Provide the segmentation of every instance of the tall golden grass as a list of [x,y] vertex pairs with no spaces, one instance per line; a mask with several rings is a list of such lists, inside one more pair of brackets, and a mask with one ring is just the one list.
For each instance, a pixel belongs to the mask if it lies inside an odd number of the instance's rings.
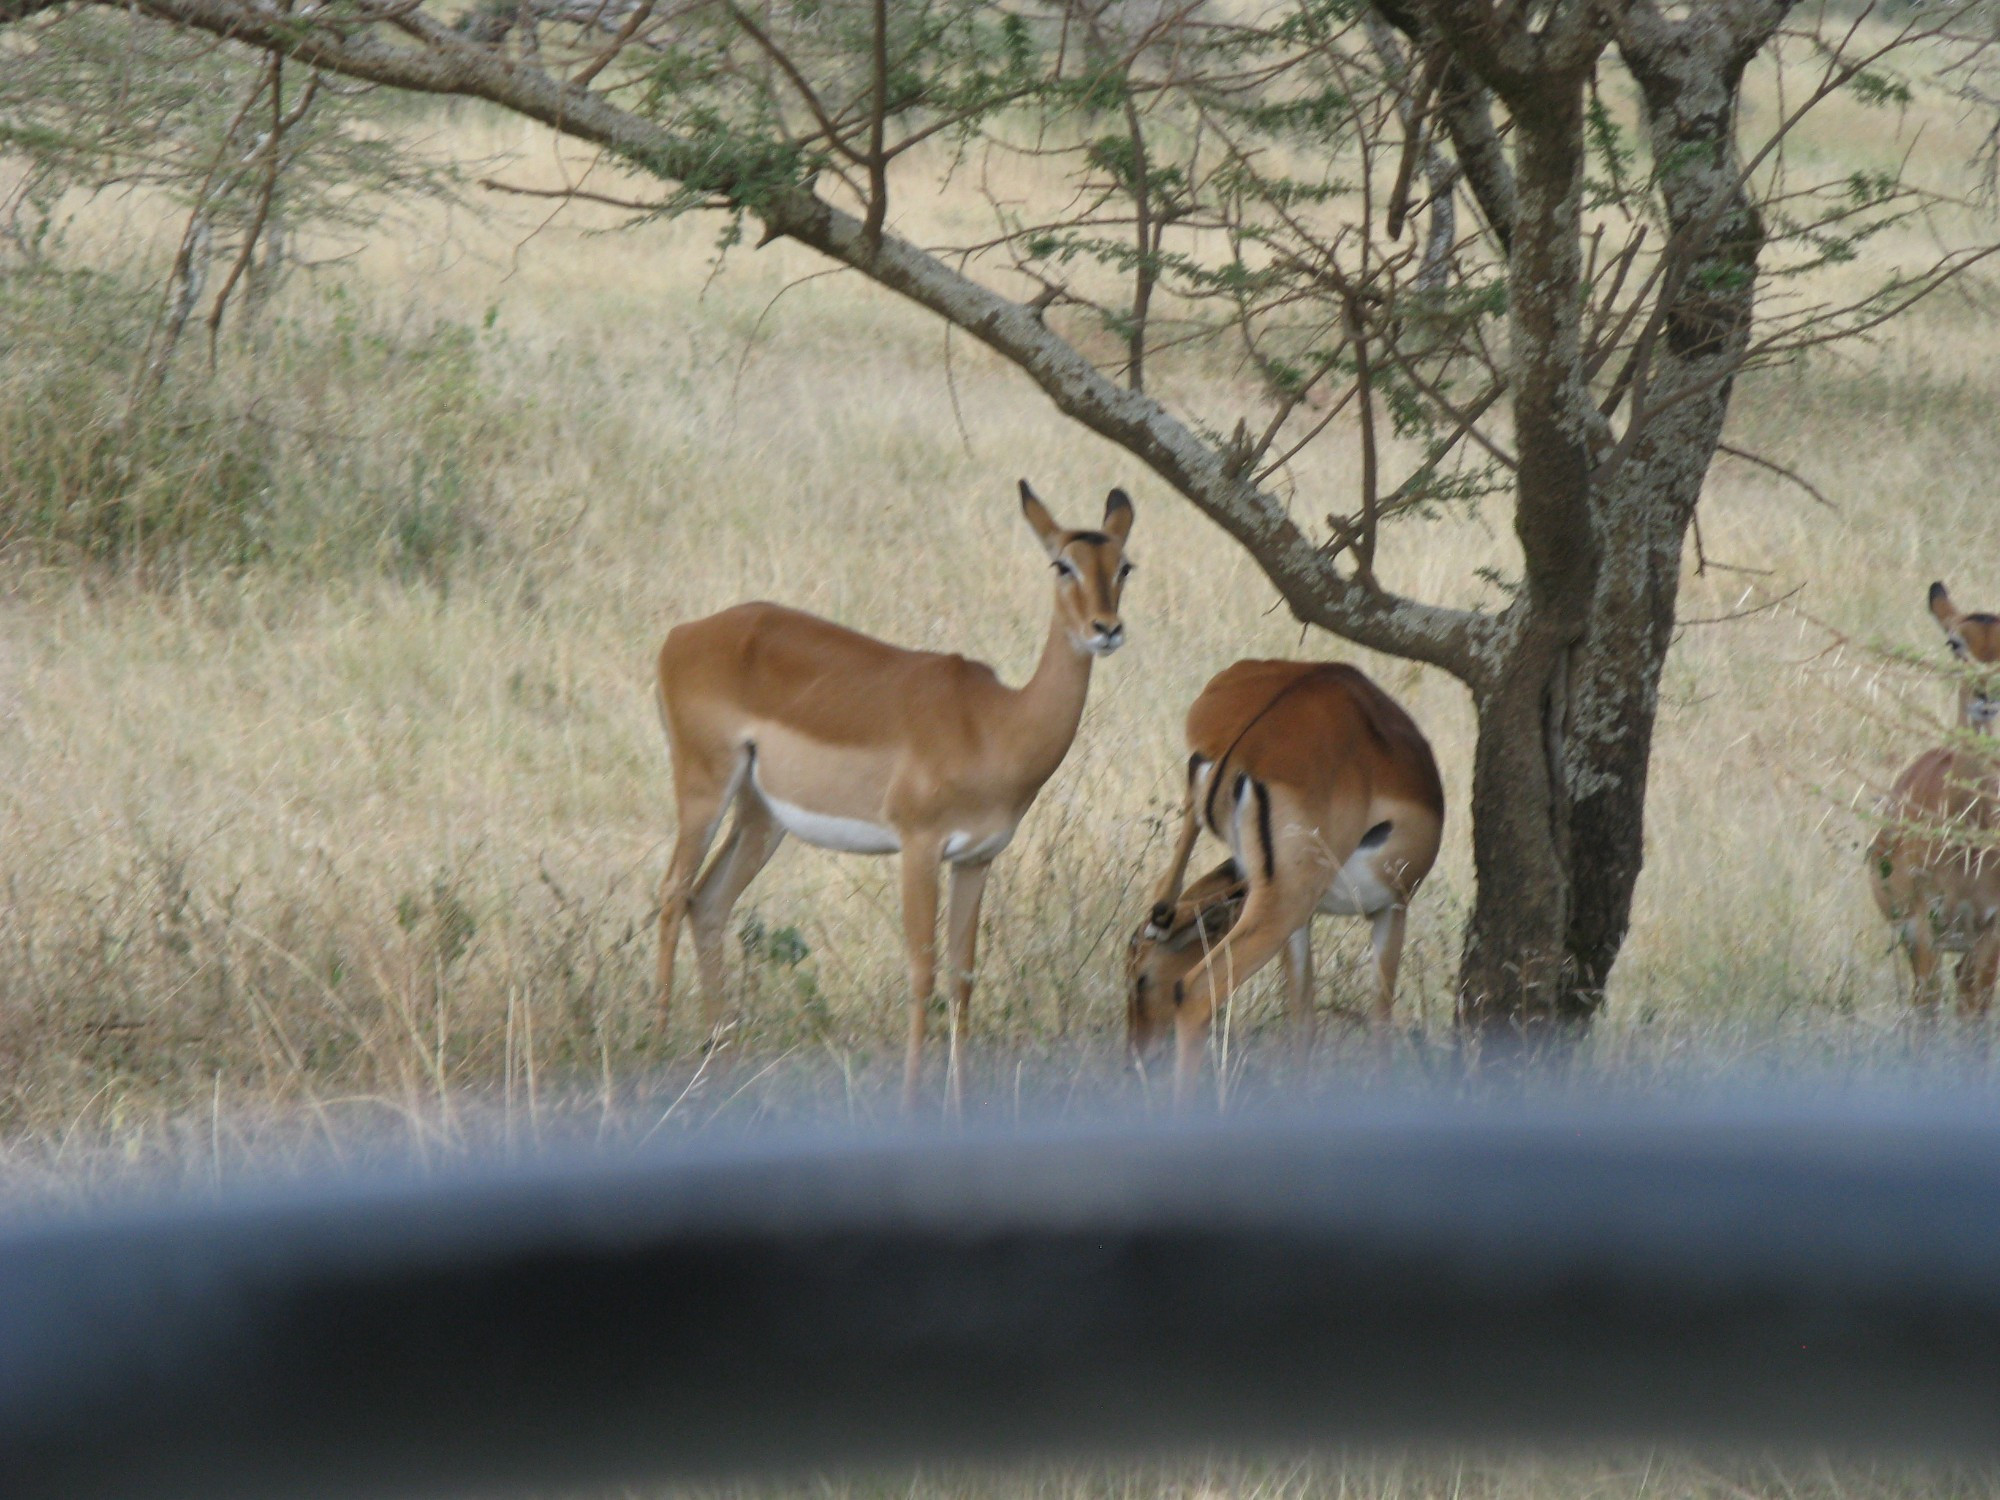
[[[1983,1500],[2000,1490],[2000,1475],[1980,1464],[1840,1461],[1789,1456],[1648,1451],[1558,1458],[1502,1453],[1331,1454],[1287,1459],[1247,1459],[1219,1456],[1162,1464],[1048,1465],[990,1472],[964,1466],[934,1467],[894,1475],[818,1477],[805,1487],[815,1500],[1178,1500],[1548,1500],[1765,1500],[1904,1500],[1925,1494]],[[762,1500],[779,1493],[796,1494],[800,1487],[738,1485],[677,1492],[693,1500]]]
[[[17,1182],[57,1190],[125,1160],[209,1162],[290,1122],[329,1148],[381,1124],[448,1146],[468,1115],[530,1133],[583,1108],[626,1119],[787,1109],[762,1078],[804,1071],[848,1109],[879,1109],[902,1025],[892,865],[789,847],[744,899],[738,1027],[722,1060],[704,1059],[691,1003],[663,1037],[652,1026],[650,922],[672,805],[647,675],[667,626],[748,596],[780,599],[905,644],[966,652],[1017,680],[1031,667],[1049,609],[1047,573],[1011,498],[1020,474],[1080,524],[1118,483],[1137,498],[1129,648],[1100,666],[1079,741],[995,873],[969,1041],[975,1074],[1000,1095],[1029,1070],[1090,1096],[1120,1089],[1118,959],[1178,792],[1181,712],[1212,671],[1245,654],[1334,656],[1359,661],[1407,704],[1436,744],[1451,805],[1444,856],[1414,910],[1399,1016],[1415,1062],[1449,1045],[1450,984],[1469,895],[1468,704],[1446,676],[1300,633],[1246,558],[1124,455],[1059,418],[1019,374],[919,313],[783,244],[717,258],[712,222],[616,229],[607,210],[487,196],[470,206],[405,209],[347,260],[295,281],[263,326],[225,342],[215,374],[187,356],[168,387],[199,458],[235,442],[253,468],[220,554],[194,530],[138,547],[129,514],[95,515],[62,546],[16,539],[0,604],[0,742],[6,883],[0,913],[0,1129]],[[1948,689],[1885,684],[1874,647],[1943,652],[1922,601],[1940,575],[1966,606],[2000,603],[2000,439],[1992,289],[1968,278],[1878,335],[1742,381],[1729,438],[1815,477],[1830,508],[1772,472],[1723,456],[1712,473],[1663,697],[1645,872],[1631,938],[1588,1057],[1615,1073],[1695,1054],[1741,1061],[1804,1046],[1835,1057],[1892,1051],[1904,1009],[1898,966],[1860,875],[1869,796],[1943,724]],[[124,278],[36,294],[46,348],[17,341],[0,370],[10,453],[119,420],[122,387],[47,366],[150,273],[175,230],[164,205],[133,196],[78,205],[71,252]],[[1503,504],[1473,517],[1396,531],[1377,565],[1398,589],[1455,603],[1494,599],[1480,572],[1513,563]],[[545,187],[592,165],[540,133],[461,107],[425,117],[436,147]],[[1801,161],[1841,170],[1900,152],[1878,113],[1834,113],[1800,144]],[[1304,517],[1340,507],[1359,470],[1353,445],[1336,433],[1294,463],[1285,483]],[[927,238],[972,238],[986,210],[965,184],[905,200],[904,228]],[[1257,1080],[1254,1042],[1277,1025],[1275,997],[1253,990],[1230,1019],[1227,1080]],[[1917,168],[1945,178],[1970,151],[1961,121],[1926,116]],[[1336,997],[1359,987],[1359,934],[1327,922],[1322,976]],[[1871,242],[1845,285],[1928,248],[1932,221]],[[1197,365],[1171,373],[1178,399],[1228,410],[1232,375]],[[168,444],[151,494],[167,511],[209,472]]]
[[[691,220],[613,232],[607,212],[514,199],[405,210],[351,258],[295,281],[261,327],[224,342],[214,375],[186,357],[141,439],[119,431],[141,501],[106,510],[94,443],[124,418],[114,358],[143,324],[174,224],[150,198],[78,203],[70,253],[113,270],[106,280],[0,284],[0,501],[41,528],[8,537],[0,631],[0,1180],[11,1199],[71,1198],[144,1169],[200,1182],[251,1160],[314,1162],[668,1128],[830,1110],[872,1117],[894,1096],[904,991],[892,865],[789,847],[746,896],[730,1044],[706,1057],[690,994],[664,1037],[653,1029],[651,919],[672,807],[647,671],[668,625],[748,596],[780,599],[905,644],[966,652],[1017,681],[1032,665],[1049,609],[1047,570],[1015,511],[1013,480],[1027,474],[1062,517],[1091,519],[1114,483],[1137,498],[1126,650],[1100,666],[1079,741],[995,873],[968,1044],[977,1099],[1085,1108],[1138,1087],[1120,1067],[1119,957],[1178,795],[1182,710],[1213,670],[1245,654],[1355,659],[1407,704],[1436,744],[1451,805],[1443,859],[1414,909],[1398,1017],[1410,1069],[1450,1046],[1451,983],[1469,890],[1469,707],[1444,675],[1299,633],[1248,561],[1122,454],[1060,419],[1018,373],[888,296],[782,245],[715,260],[713,225]],[[1664,695],[1634,931],[1583,1064],[1617,1077],[1895,1054],[1906,985],[1859,868],[1873,793],[1944,727],[1950,690],[1886,667],[1884,652],[1943,653],[1923,597],[1936,576],[1968,607],[2000,607],[1999,305],[1989,284],[1968,279],[1862,343],[1742,381],[1729,440],[1811,475],[1831,507],[1770,472],[1724,456],[1709,481]],[[827,1496],[1035,1494],[1063,1500],[1593,1495],[1838,1500],[2000,1489],[1990,1471],[1645,1454],[1565,1460],[1428,1456],[925,1473],[816,1482]],[[1494,598],[1480,571],[1514,562],[1503,505],[1393,534],[1377,565],[1398,589],[1455,603]],[[1946,182],[1969,156],[1966,127],[1946,111],[1912,111],[1899,144],[1878,114],[1835,109],[1795,158],[1834,173],[1895,158],[1921,125],[1916,169]],[[456,108],[421,117],[439,149],[548,187],[590,164],[536,131]],[[1280,1007],[1266,986],[1238,1002],[1219,1077],[1266,1098],[1299,1081],[1261,1059]],[[1301,515],[1341,508],[1359,473],[1354,447],[1335,433],[1286,475]],[[930,238],[973,238],[984,209],[963,185],[906,200],[904,226]],[[1359,934],[1322,923],[1322,987],[1350,1000],[1363,984]],[[1935,221],[1871,242],[1845,286],[1926,251]],[[1177,398],[1226,407],[1227,370],[1172,371]]]

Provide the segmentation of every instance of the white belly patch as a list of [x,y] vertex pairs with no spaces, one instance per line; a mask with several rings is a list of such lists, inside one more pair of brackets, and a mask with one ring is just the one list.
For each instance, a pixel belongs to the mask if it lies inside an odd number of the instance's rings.
[[1395,904],[1400,898],[1378,878],[1373,861],[1374,850],[1362,850],[1352,855],[1336,876],[1317,908],[1320,912],[1332,915],[1373,915]]
[[[901,840],[895,829],[864,820],[816,812],[770,795],[756,780],[753,769],[751,784],[782,829],[804,842],[830,851],[884,856],[900,852]],[[942,860],[953,863],[976,863],[996,856],[1011,840],[1015,829],[1010,828],[980,836],[960,831],[949,835],[942,849]]]
[[818,813],[770,796],[759,786],[757,792],[785,832],[806,843],[832,851],[876,855],[892,854],[900,850],[900,839],[894,830],[867,821]]
[[861,820],[820,814],[768,797],[764,800],[781,826],[790,834],[809,844],[833,851],[877,855],[897,853],[901,842],[894,830]]

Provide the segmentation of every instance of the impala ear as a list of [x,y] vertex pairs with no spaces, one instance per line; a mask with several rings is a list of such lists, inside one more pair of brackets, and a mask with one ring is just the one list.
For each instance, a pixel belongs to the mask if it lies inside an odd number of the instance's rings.
[[1052,557],[1060,548],[1065,531],[1054,519],[1024,478],[1018,482],[1023,516],[1045,549]]
[[1105,531],[1123,545],[1129,536],[1134,514],[1132,503],[1126,493],[1121,488],[1113,488],[1109,493],[1106,504],[1103,525]]
[[1928,603],[1931,612],[1945,630],[1950,631],[1956,627],[1961,617],[1961,613],[1951,600],[1946,586],[1941,580],[1931,583],[1928,595]]

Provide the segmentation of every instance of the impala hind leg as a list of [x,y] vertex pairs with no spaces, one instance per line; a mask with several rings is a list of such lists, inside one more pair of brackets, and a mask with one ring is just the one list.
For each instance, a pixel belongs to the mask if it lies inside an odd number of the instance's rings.
[[760,795],[746,785],[738,795],[734,822],[726,842],[697,882],[685,905],[704,998],[704,1024],[712,1034],[722,1021],[724,998],[724,952],[731,914],[742,893],[768,863],[786,836]]
[[935,990],[936,934],[941,843],[934,839],[915,839],[905,836],[902,841],[901,889],[904,936],[909,970],[909,1032],[906,1050],[903,1102],[906,1110],[912,1109],[916,1101],[929,1008]]
[[1311,920],[1309,916],[1287,938],[1281,952],[1293,1050],[1302,1060],[1309,1054],[1315,1033],[1316,1017],[1313,990],[1314,978],[1311,939]]
[[677,810],[677,837],[661,887],[659,918],[658,995],[659,1020],[663,1026],[669,1013],[680,929],[701,863],[715,837],[724,812],[734,797],[748,764],[746,757],[720,773],[675,756],[674,763]]
[[1323,888],[1316,884],[1287,881],[1255,881],[1238,923],[1187,978],[1176,985],[1175,1015],[1176,1055],[1174,1095],[1177,1106],[1187,1102],[1201,1065],[1203,1051],[1214,1016],[1235,990],[1287,946],[1296,931],[1309,922]]
[[1374,914],[1372,918],[1371,943],[1376,971],[1376,988],[1372,1017],[1373,1026],[1378,1038],[1386,1039],[1390,1026],[1406,926],[1406,908],[1399,903]]

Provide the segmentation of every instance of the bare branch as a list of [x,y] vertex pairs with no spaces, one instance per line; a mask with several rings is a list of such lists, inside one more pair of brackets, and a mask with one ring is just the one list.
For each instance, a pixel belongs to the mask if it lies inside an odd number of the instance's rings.
[[[622,198],[576,187],[546,189],[508,183],[494,178],[480,178],[479,185],[490,190],[512,195],[548,199],[587,201],[646,215],[662,213],[674,206],[664,199],[651,202]],[[718,199],[717,208],[727,205]]]
[[[1297,616],[1368,646],[1430,662],[1473,681],[1485,660],[1475,642],[1496,623],[1470,612],[1417,603],[1343,577],[1286,515],[1280,503],[1245,477],[1227,472],[1224,450],[1203,440],[1150,397],[1115,384],[1045,324],[1037,309],[1009,300],[885,230],[877,251],[861,221],[805,191],[758,181],[751,206],[772,234],[788,235],[938,314],[1001,353],[1035,380],[1061,410],[1123,447],[1184,495],[1250,551]],[[150,14],[278,52],[330,71],[419,91],[482,98],[610,151],[700,193],[730,198],[742,185],[736,165],[717,161],[712,151],[529,64],[500,58],[421,12],[368,12],[392,21],[412,41],[394,44],[370,29],[340,28],[263,10],[242,0],[144,0]]]
[[584,88],[622,53],[653,13],[654,0],[642,0],[635,5],[619,30],[608,45],[593,59],[571,76],[569,83],[572,88]]
[[1718,451],[1774,473],[1788,480],[1803,490],[1813,499],[1824,507],[1836,510],[1840,508],[1816,486],[1797,472],[1764,456],[1724,442],[1718,445]]
[[869,187],[865,225],[866,237],[871,245],[879,246],[886,219],[888,204],[887,171],[889,160],[884,144],[888,105],[889,72],[887,31],[888,27],[887,0],[873,0],[869,134],[867,157]]
[[278,185],[285,133],[305,118],[318,94],[318,74],[310,76],[292,111],[283,110],[282,54],[270,55],[267,88],[271,101],[271,120],[263,146],[263,171],[251,222],[244,232],[239,251],[219,287],[206,322],[211,370],[215,366],[221,326],[230,297],[254,255],[269,218]]

